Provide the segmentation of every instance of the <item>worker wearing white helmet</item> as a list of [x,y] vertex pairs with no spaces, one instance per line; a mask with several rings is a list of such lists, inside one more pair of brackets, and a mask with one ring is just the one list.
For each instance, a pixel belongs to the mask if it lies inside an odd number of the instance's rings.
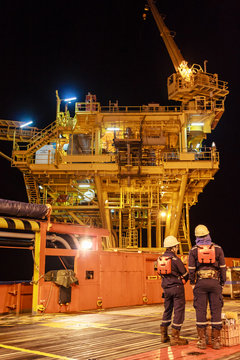
[[223,304],[222,291],[222,287],[226,280],[226,268],[224,254],[222,248],[218,245],[214,244],[211,239],[208,228],[204,225],[200,224],[195,228],[196,244],[189,252],[189,268],[190,284],[192,285],[194,296],[194,305],[196,312],[196,322],[198,334],[198,340],[197,347],[201,349],[206,349],[206,327],[208,323],[206,318],[207,308],[207,304],[209,301],[211,313],[212,339],[212,347],[215,349],[221,349],[220,338],[220,331],[222,327],[221,312]]
[[[209,232],[208,228],[204,225],[200,225],[202,224],[198,225],[195,229],[195,234],[196,238],[202,238],[208,235],[209,233]],[[206,241],[206,239],[204,240],[203,238],[202,240]]]
[[[164,311],[161,326],[160,324],[161,342],[167,342],[170,340],[170,345],[185,345],[189,342],[185,339],[180,337],[180,331],[184,320],[185,310],[185,298],[184,285],[188,280],[189,275],[182,261],[176,256],[179,248],[179,241],[173,236],[167,236],[164,240],[164,246],[166,250],[164,254],[158,258],[158,273],[162,278],[162,283],[164,302]],[[172,327],[171,340],[168,335],[168,326],[172,323]],[[172,315],[174,309],[173,323],[171,319]]]

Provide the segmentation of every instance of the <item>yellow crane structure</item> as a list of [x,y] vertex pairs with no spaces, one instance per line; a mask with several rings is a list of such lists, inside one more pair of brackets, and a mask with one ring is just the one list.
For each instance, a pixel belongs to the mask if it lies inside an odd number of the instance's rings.
[[[75,116],[70,116],[67,100],[62,110],[63,101],[56,90],[57,103],[56,120],[44,129],[37,131],[27,139],[20,139],[15,130],[11,163],[23,172],[29,202],[42,204],[51,203],[53,221],[108,228],[110,237],[105,239],[105,249],[121,248],[138,251],[151,250],[161,251],[164,237],[171,234],[179,238],[181,254],[187,253],[191,247],[189,231],[189,208],[198,202],[198,196],[219,169],[219,154],[214,146],[207,148],[202,148],[202,142],[215,127],[224,111],[224,101],[228,91],[227,83],[218,79],[218,74],[209,74],[197,64],[189,68],[157,8],[153,0],[149,0],[145,10],[151,10],[176,71],[168,79],[168,98],[180,102],[174,106],[165,106],[155,103],[138,106],[121,106],[116,102],[103,106],[97,101],[96,96],[88,93],[85,102],[75,102]],[[0,133],[4,124],[0,123]],[[9,136],[6,129],[5,140]],[[28,128],[30,133],[34,128]]]

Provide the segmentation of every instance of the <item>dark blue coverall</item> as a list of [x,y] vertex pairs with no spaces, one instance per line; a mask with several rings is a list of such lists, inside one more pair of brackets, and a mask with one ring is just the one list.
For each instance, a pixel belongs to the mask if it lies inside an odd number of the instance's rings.
[[184,320],[185,314],[185,295],[184,286],[182,280],[183,278],[187,283],[189,275],[183,263],[171,250],[167,249],[163,256],[171,257],[171,274],[162,275],[162,286],[164,293],[164,307],[165,309],[163,315],[161,326],[165,326],[167,327],[171,324],[171,320],[173,309],[174,311],[174,315],[172,325],[173,328],[180,330]]
[[[226,268],[223,249],[219,245],[213,244],[215,251],[215,263],[211,264],[202,264],[198,262],[198,247],[194,246],[189,253],[189,265],[188,267],[190,279],[190,284],[195,286],[193,291],[194,295],[194,300],[193,304],[196,311],[196,325],[199,327],[206,327],[208,323],[206,318],[207,306],[208,300],[210,305],[211,317],[211,327],[220,330],[222,327],[221,312],[223,305],[222,287],[226,280]],[[215,270],[215,275],[211,278],[201,278],[198,274],[198,270]]]

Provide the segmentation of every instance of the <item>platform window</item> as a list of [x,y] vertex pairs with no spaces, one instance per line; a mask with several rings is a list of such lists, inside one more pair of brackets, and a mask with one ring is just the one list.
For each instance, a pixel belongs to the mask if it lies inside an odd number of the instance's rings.
[[94,271],[88,271],[87,269],[86,274],[86,279],[94,279]]

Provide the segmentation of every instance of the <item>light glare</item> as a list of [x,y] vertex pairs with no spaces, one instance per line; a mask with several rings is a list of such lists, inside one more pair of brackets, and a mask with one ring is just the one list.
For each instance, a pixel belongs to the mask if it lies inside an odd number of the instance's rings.
[[80,242],[80,248],[83,250],[88,250],[92,249],[93,244],[91,240],[87,239],[83,240]]
[[121,129],[119,128],[110,127],[106,129],[108,130],[106,131],[118,131]]
[[191,123],[191,126],[203,126],[205,124],[203,123],[199,123],[201,122],[197,123]]
[[161,211],[160,213],[161,217],[166,217],[166,211]]
[[25,127],[33,123],[33,121],[29,121],[29,122],[23,124],[19,127],[21,128]]
[[77,99],[76,97],[74,97],[70,98],[64,99],[65,102],[69,102]]

